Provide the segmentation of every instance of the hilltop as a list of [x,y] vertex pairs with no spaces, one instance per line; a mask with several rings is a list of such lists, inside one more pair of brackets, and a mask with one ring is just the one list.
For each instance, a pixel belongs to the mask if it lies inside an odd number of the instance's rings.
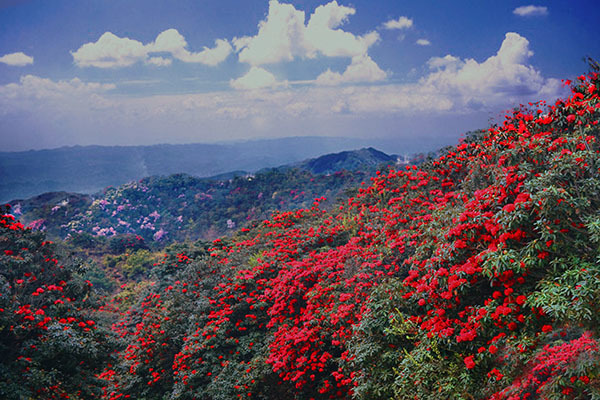
[[92,194],[109,186],[117,186],[150,176],[183,173],[200,177],[209,177],[237,170],[252,173],[264,168],[271,168],[294,163],[329,153],[371,145],[369,141],[358,139],[308,136],[215,144],[168,144],[145,146],[74,146],[55,149],[19,152],[0,152],[0,201],[4,202],[18,198],[27,198],[47,192],[63,191]]
[[53,239],[87,235],[98,237],[111,237],[117,235],[137,235],[149,242],[155,242],[162,245],[176,241],[203,239],[212,240],[230,233],[255,221],[268,218],[273,211],[307,207],[311,205],[315,198],[324,196],[332,201],[375,174],[378,168],[385,168],[389,165],[396,165],[398,158],[373,149],[369,148],[326,155],[296,164],[264,169],[252,174],[242,171],[233,172],[209,178],[203,178],[182,174],[148,177],[119,186],[105,188],[102,192],[92,195],[62,192],[51,192],[23,200],[10,201],[14,212],[26,225],[43,230]]
[[297,168],[305,169],[315,174],[329,174],[344,170],[353,171],[368,168],[370,169],[379,167],[382,165],[395,165],[398,161],[398,156],[394,155],[389,155],[370,147],[352,151],[347,151],[331,154],[324,155],[313,159],[307,160],[301,163],[297,164]]

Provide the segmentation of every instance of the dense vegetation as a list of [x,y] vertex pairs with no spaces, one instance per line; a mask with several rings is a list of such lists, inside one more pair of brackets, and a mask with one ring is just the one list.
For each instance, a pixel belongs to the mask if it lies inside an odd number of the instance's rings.
[[[97,313],[104,321],[114,320],[115,349],[101,374],[103,398],[192,399],[260,398],[265,399],[536,399],[600,399],[600,358],[598,350],[600,291],[600,144],[598,74],[580,77],[570,98],[548,106],[542,103],[522,106],[507,115],[503,124],[470,136],[443,155],[420,166],[382,172],[351,197],[327,212],[320,205],[321,197],[308,208],[276,212],[269,218],[245,227],[231,237],[192,244],[173,244],[153,269],[149,279],[115,297]],[[15,310],[6,308],[7,327],[24,318]],[[0,243],[13,246],[13,233],[5,229]],[[13,276],[7,276],[7,287],[18,285]],[[16,227],[19,236],[33,234]]]
[[235,173],[228,177],[200,178],[182,174],[149,177],[117,187],[109,187],[96,196],[62,192],[48,193],[25,200],[12,201],[13,211],[27,226],[46,231],[51,239],[70,239],[78,243],[88,242],[96,247],[106,247],[107,238],[123,235],[138,235],[157,249],[175,241],[203,239],[213,240],[246,225],[251,221],[269,217],[274,210],[287,210],[309,206],[315,197],[325,196],[334,200],[376,173],[378,167],[396,163],[396,158],[372,149],[363,149],[355,151],[331,154],[294,165],[261,170],[255,174]]
[[0,397],[4,399],[15,399],[94,398],[100,396],[99,374],[109,358],[112,340],[106,328],[97,323],[95,315],[100,304],[94,297],[90,282],[83,280],[78,272],[78,265],[62,263],[51,242],[44,241],[43,234],[27,229],[8,214],[3,205],[0,210],[0,355]]

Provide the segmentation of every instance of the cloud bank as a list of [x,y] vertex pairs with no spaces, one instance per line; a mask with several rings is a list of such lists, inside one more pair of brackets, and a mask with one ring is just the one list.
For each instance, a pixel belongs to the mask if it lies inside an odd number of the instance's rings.
[[173,59],[160,56],[151,57],[152,53],[167,53],[175,59],[188,63],[198,63],[210,66],[216,66],[225,60],[232,51],[232,47],[226,39],[217,39],[213,48],[204,47],[201,52],[190,52],[187,48],[188,44],[183,36],[175,29],[169,29],[160,33],[153,42],[144,45],[142,42],[124,37],[119,37],[110,32],[106,32],[95,42],[86,43],[72,53],[75,64],[80,67],[113,68],[128,67],[140,61],[158,66],[169,66]]
[[[120,144],[125,137],[133,143],[145,142],[205,141],[220,135],[230,138],[280,136],[285,133],[290,135],[313,134],[317,132],[361,135],[367,123],[378,124],[382,121],[401,121],[404,125],[444,117],[457,119],[457,114],[486,116],[519,103],[544,99],[552,100],[566,94],[565,89],[558,80],[546,78],[527,62],[532,54],[528,40],[516,33],[508,32],[496,52],[483,61],[464,59],[451,55],[431,58],[426,64],[430,71],[413,84],[351,84],[364,81],[377,74],[377,67],[368,56],[357,56],[343,73],[328,71],[317,79],[318,85],[297,86],[278,81],[274,75],[261,67],[252,66],[248,74],[229,83],[242,91],[228,90],[209,93],[131,97],[110,95],[116,85],[84,82],[76,78],[69,81],[55,81],[27,75],[17,83],[0,86],[0,113],[4,122],[18,119],[24,131],[34,135],[39,126],[31,126],[33,120],[45,129],[54,129],[69,137],[67,143],[81,143],[77,135],[91,135]],[[345,86],[335,86],[341,81],[351,82]]]

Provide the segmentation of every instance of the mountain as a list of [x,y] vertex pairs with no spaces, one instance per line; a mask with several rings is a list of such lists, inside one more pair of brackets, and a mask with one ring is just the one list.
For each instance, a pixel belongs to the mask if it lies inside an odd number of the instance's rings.
[[94,195],[63,192],[49,192],[24,200],[12,200],[13,212],[23,223],[36,229],[44,230],[52,239],[60,239],[77,234],[85,234],[102,237],[110,237],[116,235],[136,235],[160,245],[190,239],[212,239],[229,234],[253,221],[270,217],[272,211],[311,206],[315,198],[326,197],[330,202],[374,175],[379,168],[390,164],[395,165],[397,158],[371,148],[326,155],[296,164],[259,170],[255,175],[238,170],[209,178],[202,178],[184,174],[148,177],[116,187],[109,187]]
[[258,170],[297,162],[325,154],[369,145],[368,140],[344,138],[322,137],[294,137],[286,138],[215,144],[183,144],[177,145],[167,144],[148,146],[83,146],[63,147],[59,149],[18,152],[0,152],[0,203],[13,199],[30,197],[46,192],[62,191],[84,193],[93,193],[109,186],[116,186],[152,175],[164,175],[183,173],[201,177],[208,177],[236,170],[254,172]]
[[296,165],[300,168],[305,169],[315,174],[328,174],[343,170],[354,170],[369,169],[374,167],[378,167],[386,163],[394,165],[398,160],[398,156],[388,155],[371,147],[358,150],[341,152],[337,153],[324,155],[320,157],[308,160]]
[[381,173],[349,197],[324,211],[317,202],[308,208],[283,211],[232,236],[212,242],[172,247],[153,271],[152,285],[139,296],[139,303],[112,325],[118,336],[125,339],[118,360],[106,368],[107,397],[227,399],[436,399],[600,399],[600,127],[599,75],[590,82],[581,77],[572,97],[550,106],[540,104],[515,109],[503,123],[471,137],[424,164]]

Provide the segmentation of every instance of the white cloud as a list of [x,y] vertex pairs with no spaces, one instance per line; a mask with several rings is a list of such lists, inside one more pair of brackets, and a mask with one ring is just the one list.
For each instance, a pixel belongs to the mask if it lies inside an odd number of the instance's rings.
[[270,0],[269,5],[269,11],[266,19],[259,23],[259,30],[256,36],[237,38],[233,40],[234,45],[239,53],[239,60],[254,66],[293,60],[297,58],[314,58],[320,55],[327,57],[352,57],[366,54],[369,47],[379,40],[379,35],[375,32],[370,32],[362,36],[358,36],[338,28],[346,22],[349,16],[355,14],[355,9],[339,5],[336,0],[318,7],[310,17],[307,25],[305,25],[305,13],[295,8],[290,4],[282,4],[275,0]]
[[427,64],[430,69],[438,69],[443,68],[456,70],[460,63],[461,63],[460,59],[451,55],[447,55],[443,57],[433,57],[428,60]]
[[305,25],[306,14],[290,4],[282,4],[275,0],[270,0],[267,18],[259,23],[256,36],[247,36],[232,39],[233,44],[239,55],[239,61],[249,64],[254,67],[305,58],[313,59],[319,56],[352,58],[352,63],[344,74],[326,71],[322,77],[320,83],[335,84],[343,82],[356,82],[360,77],[365,83],[385,79],[385,74],[368,55],[368,49],[379,40],[379,34],[374,31],[358,36],[339,28],[356,12],[354,8],[339,5],[335,0],[316,8]]
[[195,53],[187,50],[187,43],[184,37],[175,29],[169,29],[158,34],[154,42],[145,45],[137,40],[119,37],[110,32],[105,33],[94,43],[86,43],[72,53],[75,63],[81,67],[113,68],[129,66],[141,61],[160,66],[166,66],[172,63],[171,58],[159,57],[149,57],[153,53],[170,53],[172,57],[184,62],[197,63],[214,66],[224,61],[233,49],[227,40],[219,39],[215,41],[215,47],[211,49],[206,47],[200,52]]
[[480,63],[472,59],[462,60],[450,55],[443,57],[434,57],[428,61],[429,68],[436,70],[420,80],[420,84],[438,91],[439,93],[454,96],[457,104],[470,105],[495,105],[503,103],[510,104],[525,98],[531,98],[540,95],[555,97],[562,93],[560,82],[555,79],[545,79],[537,69],[527,63],[528,58],[534,54],[529,48],[528,40],[516,33],[508,32],[497,53]]
[[244,90],[255,89],[272,88],[280,86],[286,86],[287,82],[279,83],[274,75],[265,69],[254,66],[245,75],[237,79],[230,81],[230,86],[236,89]]
[[413,20],[409,18],[404,16],[400,16],[399,18],[395,20],[393,19],[388,21],[384,23],[384,28],[387,29],[407,29],[412,27],[413,25]]
[[255,66],[284,61],[290,61],[297,57],[303,57],[306,53],[304,39],[304,27],[305,13],[296,9],[290,4],[281,4],[276,0],[270,0],[267,18],[259,23],[259,30],[256,36],[239,38],[234,39],[234,45],[239,53],[239,61]]
[[169,29],[159,34],[153,43],[146,46],[148,53],[164,52],[169,53],[175,58],[183,62],[198,63],[211,66],[215,66],[224,61],[232,51],[232,48],[228,41],[223,39],[217,39],[215,42],[215,47],[211,49],[206,47],[200,52],[195,53],[187,50],[187,43],[184,37],[175,29]]
[[110,32],[106,32],[94,43],[87,43],[83,45],[76,51],[71,53],[76,64],[81,67],[87,67],[110,68],[130,66],[139,61],[145,59],[147,55],[147,51],[145,47],[141,42],[127,38],[121,38]]
[[185,62],[199,63],[210,66],[216,66],[225,60],[232,51],[232,47],[226,39],[217,39],[215,42],[215,48],[210,48],[206,47],[200,52],[195,53],[185,52],[185,56],[179,59]]
[[3,98],[8,97],[17,98],[15,97],[51,98],[74,95],[83,94],[101,93],[115,88],[115,84],[104,84],[92,82],[84,82],[77,78],[66,81],[53,81],[49,79],[31,75],[26,75],[21,77],[19,83],[12,83],[0,87],[0,94]]
[[70,80],[56,81],[32,75],[26,75],[21,77],[18,83],[11,83],[0,87],[0,116],[12,113],[29,113],[33,115],[32,119],[44,119],[44,115],[50,115],[52,119],[63,115],[69,118],[77,117],[80,111],[89,112],[93,110],[100,110],[110,106],[111,102],[105,97],[106,92],[117,87],[113,84],[106,84],[91,82],[85,82],[76,77]]
[[174,57],[179,58],[185,50],[187,43],[184,37],[175,29],[169,29],[162,32],[156,37],[155,41],[147,46],[147,52],[162,52],[171,53]]
[[164,66],[168,66],[172,64],[172,60],[170,59],[165,58],[161,57],[151,57],[146,61],[150,64],[152,64],[160,67]]
[[367,54],[368,48],[379,40],[379,36],[377,32],[370,32],[362,36],[356,36],[349,32],[337,28],[346,22],[349,16],[356,12],[353,8],[338,5],[335,0],[327,4],[319,6],[311,16],[305,31],[305,36],[308,47],[307,52],[309,57],[314,57],[316,52],[328,57],[349,57],[362,56]]
[[416,44],[422,46],[427,46],[431,45],[431,42],[429,40],[421,38],[416,41]]
[[522,6],[518,7],[513,10],[513,14],[520,16],[543,16],[548,14],[548,8],[544,6],[540,6],[528,5],[526,6]]
[[354,56],[351,63],[342,74],[334,72],[329,69],[323,73],[316,79],[316,83],[320,85],[336,85],[344,83],[371,82],[382,81],[387,77],[386,72],[380,69],[378,65],[367,55]]
[[25,66],[33,63],[34,61],[33,57],[27,55],[22,52],[16,52],[14,53],[6,54],[0,58],[0,62],[12,66]]

